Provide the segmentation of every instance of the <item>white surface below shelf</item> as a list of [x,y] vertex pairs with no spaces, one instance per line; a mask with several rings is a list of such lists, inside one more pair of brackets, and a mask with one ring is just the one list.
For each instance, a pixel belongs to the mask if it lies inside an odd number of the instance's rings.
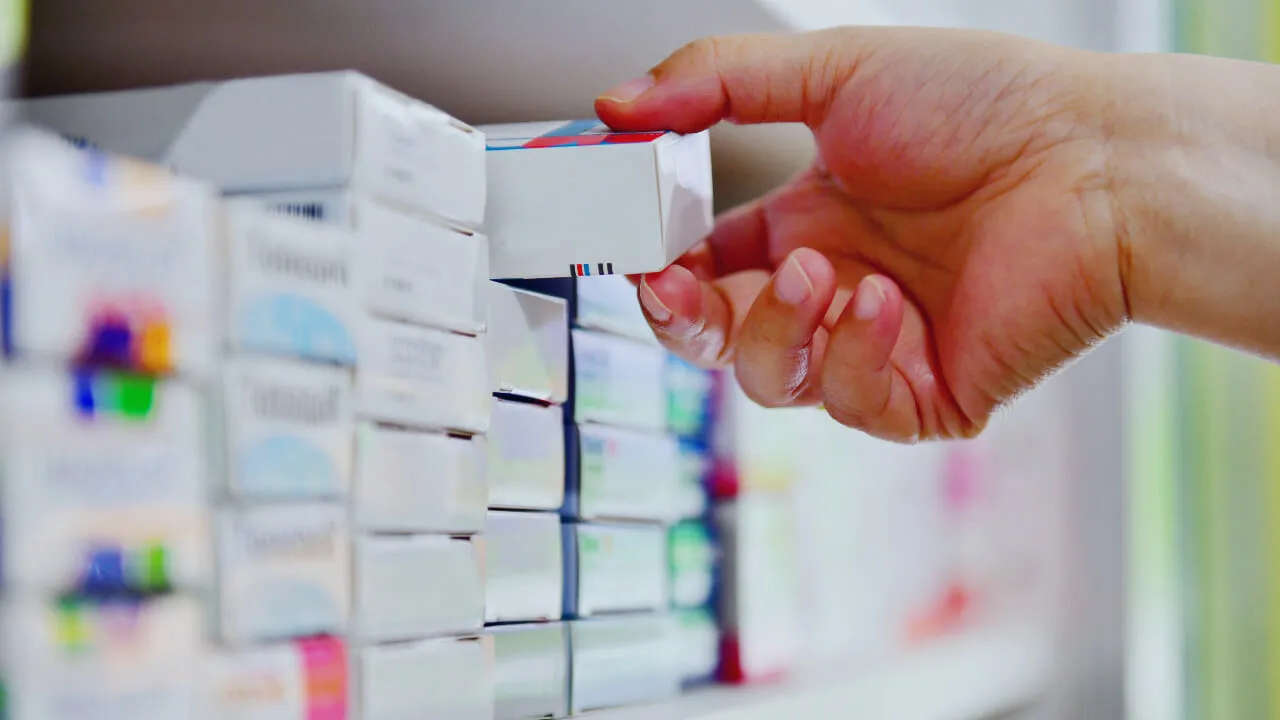
[[1031,703],[1048,688],[1050,656],[1048,638],[1041,626],[1026,622],[1010,622],[981,626],[926,644],[882,665],[770,685],[739,687],[717,687],[695,692],[670,702],[592,712],[581,716],[587,720],[776,720],[789,718],[815,720],[977,720]]

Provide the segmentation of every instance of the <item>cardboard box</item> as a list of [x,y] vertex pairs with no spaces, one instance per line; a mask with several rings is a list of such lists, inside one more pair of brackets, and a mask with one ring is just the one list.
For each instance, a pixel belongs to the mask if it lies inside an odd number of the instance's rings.
[[717,382],[714,372],[697,367],[670,353],[667,358],[666,382],[667,390],[667,428],[669,432],[682,438],[706,446],[711,444],[711,430],[716,416],[717,392]]
[[578,277],[503,280],[503,284],[542,294],[564,299],[568,304],[571,327],[593,330],[624,337],[654,345],[658,342],[639,305],[637,288],[625,276],[594,276]]
[[599,425],[569,426],[570,465],[565,496],[564,514],[569,518],[592,520],[629,520],[669,522],[677,519],[681,472],[679,441],[672,437]]
[[485,621],[490,623],[556,620],[561,618],[564,584],[562,535],[559,515],[552,513],[489,511],[485,524],[486,570]]
[[699,518],[705,515],[709,505],[709,489],[713,467],[713,459],[709,451],[698,445],[682,439],[679,444],[679,486],[676,492],[675,508],[677,517],[681,519]]
[[662,610],[669,606],[666,528],[656,525],[588,524],[567,524],[563,526],[565,551],[565,618],[582,618],[609,613]]
[[351,483],[354,428],[351,373],[343,368],[263,358],[238,357],[228,359],[224,367],[223,414],[227,450],[226,487],[231,497],[247,500],[299,500],[345,496]]
[[358,707],[353,714],[363,720],[491,720],[494,716],[494,661],[493,638],[484,637],[435,639],[403,644],[364,648],[356,653],[358,688]]
[[347,628],[351,589],[346,514],[342,505],[327,503],[303,503],[226,509],[218,515],[219,582],[218,609],[221,639],[232,646],[316,635],[342,633]]
[[99,147],[147,159],[209,181],[230,193],[278,191],[286,189],[350,187],[374,198],[438,215],[471,228],[480,225],[485,216],[485,143],[482,134],[433,107],[394,91],[359,73],[347,71],[195,83],[162,88],[45,98],[22,103],[25,118]]
[[569,344],[567,306],[564,300],[490,282],[489,287],[489,331],[490,367],[494,376],[492,388],[496,392],[558,404],[567,401],[569,378]]
[[674,615],[677,639],[678,655],[681,661],[681,678],[685,686],[698,685],[713,681],[717,673],[720,655],[720,634],[713,613],[706,609],[679,610]]
[[356,406],[358,415],[371,420],[413,427],[484,433],[488,428],[492,397],[489,387],[484,339],[390,321],[368,320],[361,335],[360,365],[356,373]]
[[485,228],[491,240],[491,271],[494,278],[529,278],[643,273],[660,271],[704,237],[712,228],[712,190],[708,133],[685,136],[668,133],[613,133],[594,120],[574,122],[530,123],[482,126],[487,142],[488,204]]
[[448,634],[469,633],[481,629],[484,620],[485,584],[484,548],[479,540],[421,535],[398,535],[394,536],[361,536],[354,540],[354,595],[355,613],[352,635],[363,643],[395,642]]
[[487,627],[486,631],[493,639],[495,658],[495,720],[535,720],[566,717],[569,710],[569,660],[568,627],[566,623],[554,622]]
[[718,553],[714,538],[707,524],[696,521],[687,521],[672,526],[669,531],[669,547],[672,606],[678,608],[699,608],[708,605],[711,601],[715,583]]
[[793,670],[802,656],[804,643],[801,622],[801,580],[796,561],[795,532],[786,495],[776,492],[752,491],[717,506],[715,516],[722,549],[723,582],[718,600],[724,640],[722,679],[728,682],[750,682],[775,680]]
[[360,294],[364,308],[376,316],[473,334],[485,331],[487,322],[488,240],[477,232],[443,225],[346,190],[291,191],[236,197],[232,204],[245,204],[310,221],[330,224],[353,231],[360,249],[362,280]]
[[576,329],[572,331],[574,367],[573,405],[575,421],[579,423],[598,423],[659,432],[665,430],[667,409],[665,378],[666,352],[659,347],[596,332]]
[[564,411],[562,407],[498,400],[493,403],[491,424],[487,437],[489,506],[495,508],[543,510],[559,510],[563,504],[566,472],[566,448],[564,440]]
[[55,718],[125,718],[141,720],[190,720],[196,716],[195,702],[204,631],[201,603],[187,596],[166,596],[141,603],[116,600],[101,604],[80,600],[51,601],[30,597],[10,598],[0,614],[0,673],[6,717],[16,720]]
[[175,588],[206,589],[213,578],[200,398],[188,385],[107,371],[60,371],[49,367],[0,367],[0,505],[4,512],[0,538],[4,584],[11,590],[113,592],[124,590],[151,592]]
[[358,463],[352,510],[353,523],[358,529],[369,532],[468,535],[480,532],[483,527],[488,496],[486,481],[486,439],[482,437],[461,437],[439,433],[393,428],[366,422],[361,424],[357,437]]
[[212,189],[149,165],[76,148],[45,132],[14,130],[4,144],[0,220],[7,229],[5,241],[0,241],[0,345],[5,353],[44,362],[74,361],[158,373],[178,372],[202,377],[214,369],[222,330],[218,312],[217,199]]
[[247,206],[231,206],[226,213],[229,274],[228,335],[232,349],[354,366],[356,361],[358,328],[362,319],[356,289],[361,285],[356,255],[360,250],[353,235],[341,229],[295,219]]
[[204,665],[202,693],[198,695],[202,720],[313,720],[321,718],[345,719],[350,701],[348,695],[348,659],[346,646],[339,638],[319,637],[237,651],[220,650],[212,653]]
[[572,655],[571,684],[572,692],[571,713],[576,714],[596,709],[649,702],[673,697],[680,691],[681,661],[677,654],[679,649],[676,631],[670,615],[658,614],[574,621],[570,623]]

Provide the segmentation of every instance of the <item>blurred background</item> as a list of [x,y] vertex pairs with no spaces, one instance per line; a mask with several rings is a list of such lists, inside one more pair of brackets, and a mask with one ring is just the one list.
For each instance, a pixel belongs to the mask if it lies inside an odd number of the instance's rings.
[[[1280,432],[1280,368],[1227,350],[1133,327],[1006,411],[981,440],[905,449],[866,439],[811,411],[759,411],[729,388],[725,393],[724,484],[719,491],[738,537],[726,622],[736,635],[739,682],[840,667],[875,668],[918,647],[950,647],[908,692],[933,698],[935,709],[900,712],[874,702],[858,717],[975,717],[1010,711],[1015,717],[1246,720],[1280,717],[1280,446],[1267,443]],[[1280,0],[652,0],[648,2],[461,0],[199,0],[32,1],[29,12],[9,0],[4,39],[13,53],[26,46],[14,92],[35,96],[288,72],[356,68],[471,123],[584,117],[596,92],[649,66],[683,43],[711,33],[805,30],[844,24],[896,24],[989,28],[1100,51],[1183,51],[1280,62]],[[807,162],[812,149],[802,128],[719,128],[712,133],[717,204],[728,207],[772,187]],[[852,706],[826,706],[808,717],[854,717]],[[960,637],[968,644],[937,645],[944,637]]]

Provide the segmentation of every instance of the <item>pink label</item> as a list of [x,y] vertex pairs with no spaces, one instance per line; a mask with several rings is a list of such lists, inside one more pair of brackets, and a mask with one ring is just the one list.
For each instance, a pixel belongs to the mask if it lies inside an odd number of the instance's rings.
[[297,643],[302,658],[306,680],[307,706],[306,720],[345,720],[347,712],[347,666],[344,647],[341,640],[334,638],[303,639]]

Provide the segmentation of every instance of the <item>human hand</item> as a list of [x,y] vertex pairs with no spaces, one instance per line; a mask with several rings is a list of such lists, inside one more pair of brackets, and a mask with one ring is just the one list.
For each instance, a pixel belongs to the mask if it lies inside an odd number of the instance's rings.
[[609,91],[595,102],[600,119],[617,129],[699,131],[723,120],[738,123],[804,122],[818,144],[816,164],[777,191],[719,218],[711,235],[675,265],[640,282],[639,297],[657,337],[672,351],[704,367],[732,363],[745,394],[765,406],[821,404],[836,421],[896,441],[973,436],[996,409],[1120,327],[1129,316],[1124,275],[1128,249],[1118,223],[1109,164],[1108,91],[1100,56],[988,33],[845,27],[806,35],[711,38],[684,47],[642,78]]

